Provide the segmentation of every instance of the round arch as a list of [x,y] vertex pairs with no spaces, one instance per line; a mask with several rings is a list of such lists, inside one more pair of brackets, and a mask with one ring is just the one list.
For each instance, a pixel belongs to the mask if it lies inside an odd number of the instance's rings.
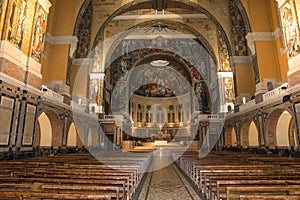
[[235,129],[233,125],[228,125],[225,129],[225,146],[230,147],[236,147],[237,145],[237,135]]
[[[134,0],[124,5],[118,9],[108,17],[106,21],[104,22],[100,28],[97,33],[92,47],[95,48],[102,39],[103,41],[105,27],[117,16],[126,12],[139,8],[139,6],[143,5],[143,4],[147,5],[147,3],[151,3],[151,1],[147,0]],[[177,6],[182,5],[182,6],[190,8],[190,9],[199,11],[201,13],[205,14],[208,18],[214,22],[214,23],[219,29],[223,38],[224,38],[226,44],[228,48],[228,52],[230,57],[232,56],[232,49],[228,38],[226,33],[224,29],[217,19],[206,9],[200,5],[196,3],[189,0],[183,2],[179,0],[169,1],[171,2],[175,2]]]
[[291,124],[291,120],[293,120],[293,118],[290,111],[288,110],[282,109],[278,109],[269,114],[269,115],[267,119],[266,134],[267,146],[272,147],[286,147],[290,146],[290,140],[291,140],[290,136]]
[[85,145],[88,147],[96,147],[100,144],[98,144],[99,138],[98,139],[99,135],[98,137],[97,127],[92,127],[94,126],[88,128],[87,136],[87,140]]
[[[194,28],[190,27],[183,23],[175,21],[167,20],[151,20],[149,21],[143,22],[131,27],[120,35],[114,42],[109,49],[106,55],[106,58],[111,58],[113,52],[117,46],[126,36],[135,31],[135,29],[139,29],[145,27],[151,27],[159,25],[167,26],[168,29],[174,30],[179,32],[185,30],[189,32],[190,34],[194,35],[200,44],[200,45],[204,47],[206,51],[207,51],[217,67],[218,63],[217,57],[211,45],[210,44],[203,35],[194,29]],[[109,65],[108,59],[105,59],[105,67]],[[182,33],[183,35],[186,33]],[[175,53],[177,52],[172,52]]]
[[47,115],[43,112],[38,118],[38,126],[39,128],[37,130],[39,134],[38,135],[36,138],[37,142],[38,145],[36,146],[48,147],[52,146],[52,128],[51,123]]
[[44,111],[39,115],[38,119],[39,127],[38,125],[39,134],[36,139],[40,141],[35,143],[40,145],[38,146],[48,146],[59,147],[61,144],[62,139],[61,136],[61,125],[58,118],[54,112],[50,111]]
[[67,137],[67,146],[69,147],[73,147],[77,146],[77,132],[74,122],[72,122],[69,129]]
[[254,147],[258,147],[259,145],[259,140],[258,131],[255,122],[251,119],[245,119],[243,123],[241,129],[241,146],[244,147],[249,147],[247,146]]

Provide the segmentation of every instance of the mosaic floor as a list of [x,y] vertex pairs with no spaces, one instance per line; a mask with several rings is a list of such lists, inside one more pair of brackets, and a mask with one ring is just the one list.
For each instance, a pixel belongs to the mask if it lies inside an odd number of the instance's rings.
[[[139,197],[138,200],[202,200],[179,171],[174,164],[171,164],[166,167],[150,172],[147,176]],[[153,163],[151,167],[154,169],[158,169],[163,164],[170,162],[170,158],[167,156],[160,157],[154,157]]]

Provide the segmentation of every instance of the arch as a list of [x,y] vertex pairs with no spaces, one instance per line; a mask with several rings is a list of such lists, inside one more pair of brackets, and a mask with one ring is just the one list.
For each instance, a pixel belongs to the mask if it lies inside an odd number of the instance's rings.
[[92,23],[93,7],[93,5],[92,0],[85,0],[82,5],[77,16],[73,30],[73,35],[77,36],[78,38],[78,43],[77,48],[75,52],[75,57],[78,58],[86,58],[88,55],[90,47],[90,42]]
[[86,146],[89,147],[94,147],[98,146],[98,134],[95,128],[89,128],[88,131],[87,135],[87,139]]
[[39,137],[39,146],[46,147],[52,146],[52,128],[51,123],[47,115],[43,112],[38,118],[39,128],[40,132]]
[[[38,119],[40,131],[40,147],[45,142],[46,146],[49,146],[58,147],[62,145],[62,124],[59,119],[57,115],[53,111],[45,110],[44,112],[43,110]],[[49,134],[51,134],[51,140],[49,137]],[[51,141],[46,142],[49,138],[50,140]],[[48,139],[42,138],[44,137],[48,138]],[[50,127],[51,127],[49,130],[47,129]],[[50,142],[50,146],[49,144]]]
[[67,140],[67,146],[69,147],[73,147],[77,146],[77,131],[74,123],[75,122],[71,123],[68,133]]
[[242,147],[246,147],[250,146],[251,147],[255,147],[259,146],[259,144],[258,131],[256,125],[252,119],[246,119],[243,123],[241,129],[241,145]]
[[230,125],[226,127],[225,130],[225,145],[229,147],[232,146],[232,147],[236,147],[237,145],[237,135],[234,127],[232,126],[234,125]]
[[[95,39],[93,43],[93,48],[94,48],[98,45],[99,41],[103,38],[104,34],[104,30],[107,25],[117,16],[126,12],[139,8],[140,5],[151,2],[152,1],[146,0],[134,0],[124,5],[118,9],[107,18],[107,19],[102,25],[98,31],[96,35]],[[229,40],[225,31],[217,19],[206,9],[197,3],[187,0],[183,2],[179,0],[175,0],[171,2],[176,2],[177,8],[179,5],[183,5],[185,7],[189,7],[190,9],[199,11],[201,13],[205,14],[209,19],[213,21],[218,28],[219,28],[222,35],[225,40],[229,52],[229,56],[232,56],[232,52],[231,47]]]
[[249,128],[252,121],[252,119],[246,119],[245,121],[244,119],[241,129],[241,146],[244,147],[248,147],[249,145]]
[[93,130],[89,129],[87,135],[87,142],[86,146],[88,147],[92,147],[93,139],[92,131]]
[[268,119],[267,117],[266,134],[267,146],[271,147],[273,148],[277,146],[280,147],[285,147],[290,146],[290,141],[289,132],[291,128],[289,127],[291,126],[290,121],[293,119],[290,110],[278,109],[269,114]]
[[[114,42],[109,49],[107,55],[106,53],[106,58],[111,58],[113,52],[119,43],[128,35],[132,33],[134,33],[135,29],[139,29],[143,27],[150,27],[160,25],[167,26],[167,28],[178,31],[179,32],[185,30],[187,31],[196,37],[201,46],[203,46],[210,56],[216,65],[218,63],[216,55],[214,52],[213,48],[203,35],[193,28],[183,23],[177,21],[165,20],[159,19],[161,20],[152,20],[140,23],[133,26],[128,29],[119,36]],[[105,66],[107,66],[107,59],[105,59]],[[176,51],[171,53],[176,54]]]
[[249,146],[252,147],[258,147],[259,145],[259,135],[256,124],[255,125],[254,121],[252,121],[249,127]]
[[287,111],[284,111],[280,116],[277,123],[276,132],[276,143],[278,147],[285,147],[290,146],[289,135],[289,133],[290,123],[286,123],[291,121],[292,117]]

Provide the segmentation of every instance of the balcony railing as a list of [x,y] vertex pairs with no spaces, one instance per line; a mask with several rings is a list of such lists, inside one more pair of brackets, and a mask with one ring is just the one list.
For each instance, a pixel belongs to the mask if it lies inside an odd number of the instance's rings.
[[268,92],[263,95],[263,100],[265,101],[269,99],[273,98],[280,94],[284,93],[288,87],[288,83],[285,83],[280,86]]
[[255,100],[254,98],[253,100],[249,101],[244,104],[240,105],[239,108],[240,111],[244,111],[245,110],[250,108],[248,107],[251,107],[255,105],[256,105]]
[[61,95],[46,87],[47,86],[42,86],[41,90],[42,90],[44,94],[43,97],[48,98],[52,100],[55,100],[59,102],[63,103],[64,99],[65,98]]

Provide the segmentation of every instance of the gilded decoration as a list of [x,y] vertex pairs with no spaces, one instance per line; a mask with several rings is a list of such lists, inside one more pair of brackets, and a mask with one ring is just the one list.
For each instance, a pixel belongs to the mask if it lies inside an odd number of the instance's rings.
[[230,103],[234,102],[235,93],[234,92],[234,87],[233,78],[231,77],[224,77],[223,76],[222,81],[224,88],[224,95],[225,101],[226,103]]
[[40,5],[37,9],[36,12],[36,17],[34,25],[34,29],[32,41],[32,47],[31,54],[32,58],[36,60],[37,62],[41,62],[41,59],[44,46],[45,36],[46,26],[47,18],[47,14]]
[[300,1],[298,0],[287,0],[281,5],[280,6],[279,11],[280,9],[280,14],[283,32],[284,40],[288,55],[289,58],[292,58],[296,56],[300,53],[300,27],[299,23],[300,5]]
[[[119,89],[120,82],[126,84],[129,77],[131,85],[142,85],[138,88],[129,88],[139,95],[154,97],[170,97],[176,95],[182,95],[182,92],[188,87],[182,86],[183,80],[179,80],[175,77],[181,77],[193,83],[196,103],[196,109],[206,112],[209,112],[210,108],[210,99],[207,87],[206,85],[210,83],[211,77],[210,71],[216,73],[216,67],[212,70],[211,61],[208,52],[200,45],[199,41],[192,39],[168,39],[161,37],[149,39],[138,40],[140,39],[123,40],[115,49],[110,57],[112,62],[110,67],[106,68],[105,73],[105,82],[113,87],[123,91],[121,85]],[[189,67],[188,73],[184,71],[182,67],[178,67],[171,65],[167,67],[155,67],[147,66],[141,67],[139,66],[135,69],[131,68],[148,57],[155,54],[160,55],[172,56],[177,60],[181,60],[184,64],[188,61],[193,61],[187,64]],[[117,109],[119,109],[123,102],[121,92],[117,92],[121,95],[117,98],[120,104]],[[173,74],[175,70],[182,74],[180,76]],[[135,77],[143,77],[143,79],[135,80]],[[135,74],[128,77],[129,72]],[[162,80],[164,76],[169,78],[168,79]],[[183,55],[177,55],[178,52]],[[107,89],[106,93],[110,93]],[[184,49],[184,52],[180,52]]]
[[231,71],[229,59],[229,53],[228,48],[222,34],[220,30],[219,29],[217,30],[218,44],[220,64],[219,70],[224,72]]
[[0,0],[0,37],[2,40],[2,32],[4,27],[5,21],[4,23],[6,13],[6,9],[8,1],[6,0]]
[[78,47],[76,51],[75,56],[77,58],[85,58],[88,56],[90,47],[90,41],[92,24],[93,10],[93,6],[91,1],[90,3],[86,9],[80,20],[81,20],[78,26],[78,32],[76,33],[79,41],[78,42]]
[[21,50],[23,38],[24,34],[25,20],[27,17],[27,11],[28,7],[27,4],[27,0],[14,0],[11,7],[8,25],[8,40],[14,45]]
[[234,52],[236,56],[246,56],[248,55],[247,44],[246,37],[245,39],[246,33],[246,27],[244,22],[243,17],[238,7],[238,2],[235,0],[230,0],[229,3],[230,16],[231,24],[231,29],[233,40],[234,48]]

